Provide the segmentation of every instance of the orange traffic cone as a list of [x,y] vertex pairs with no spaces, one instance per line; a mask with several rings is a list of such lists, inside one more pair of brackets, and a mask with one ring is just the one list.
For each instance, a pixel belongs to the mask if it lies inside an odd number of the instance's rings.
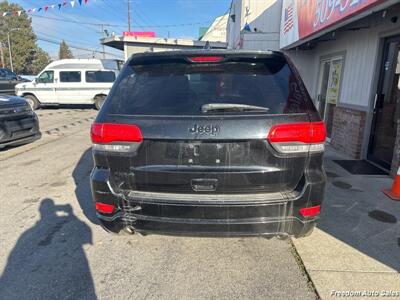
[[395,200],[400,201],[400,166],[399,168],[396,175],[391,189],[385,189],[381,191],[393,200]]

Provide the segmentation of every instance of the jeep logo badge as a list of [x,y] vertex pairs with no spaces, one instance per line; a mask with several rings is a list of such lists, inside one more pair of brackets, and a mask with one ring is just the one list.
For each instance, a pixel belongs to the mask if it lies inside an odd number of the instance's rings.
[[215,135],[219,133],[220,129],[221,128],[217,125],[210,125],[212,124],[206,125],[202,125],[194,124],[190,129],[189,127],[189,132],[193,134],[202,134],[200,135],[206,134]]

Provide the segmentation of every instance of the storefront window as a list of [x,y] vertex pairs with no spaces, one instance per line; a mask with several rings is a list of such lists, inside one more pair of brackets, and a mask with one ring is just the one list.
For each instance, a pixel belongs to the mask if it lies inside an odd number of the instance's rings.
[[325,59],[321,61],[320,71],[319,88],[318,98],[319,102],[319,108],[320,114],[326,123],[328,140],[331,138],[333,123],[334,109],[339,99],[340,87],[343,62],[343,56],[333,57],[334,58]]

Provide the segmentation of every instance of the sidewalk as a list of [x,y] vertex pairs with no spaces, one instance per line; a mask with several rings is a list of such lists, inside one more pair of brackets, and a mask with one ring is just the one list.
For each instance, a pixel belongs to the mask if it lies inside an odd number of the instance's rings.
[[[332,291],[396,291],[400,294],[400,203],[389,199],[380,190],[385,187],[390,187],[393,181],[387,176],[368,176],[352,175],[331,160],[334,159],[347,159],[328,147],[325,157],[325,163],[328,179],[325,201],[322,206],[321,219],[317,227],[311,236],[301,239],[294,239],[293,242],[321,298],[324,299],[339,298],[332,295]],[[400,299],[399,295],[388,299]],[[365,297],[355,297],[360,299]]]

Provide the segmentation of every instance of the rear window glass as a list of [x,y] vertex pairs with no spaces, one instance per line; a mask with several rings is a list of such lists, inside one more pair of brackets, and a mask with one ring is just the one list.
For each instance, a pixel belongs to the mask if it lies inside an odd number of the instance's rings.
[[86,71],[86,82],[93,83],[97,83],[95,82],[102,83],[109,83],[114,82],[115,78],[116,77],[114,72],[110,71]]
[[110,94],[109,111],[113,114],[155,115],[193,115],[216,114],[241,114],[244,110],[226,109],[212,110],[205,112],[203,108],[209,104],[215,105],[234,104],[257,106],[269,110],[256,110],[246,109],[246,113],[263,113],[274,114],[306,112],[307,106],[297,81],[283,58],[276,58],[255,63],[233,62],[210,64],[196,64],[174,63],[135,65],[127,66]]
[[61,71],[60,74],[60,82],[80,82],[81,80],[81,72],[77,71]]

